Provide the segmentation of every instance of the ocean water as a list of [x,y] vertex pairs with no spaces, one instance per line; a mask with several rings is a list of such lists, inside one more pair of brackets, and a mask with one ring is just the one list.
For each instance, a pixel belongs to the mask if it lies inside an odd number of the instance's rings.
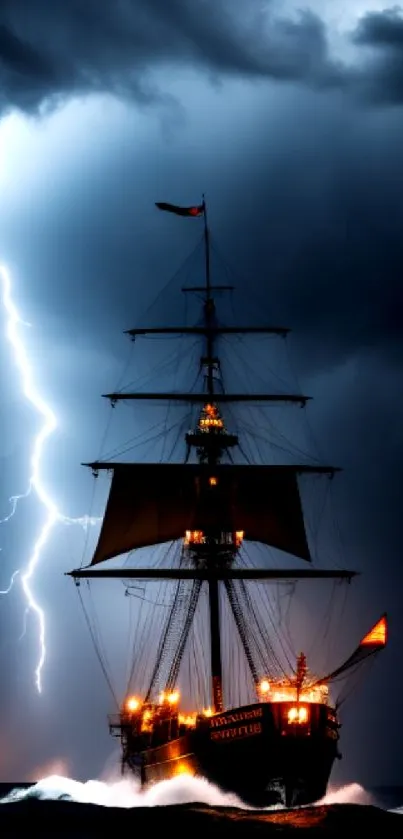
[[[16,783],[0,783],[0,804],[26,800],[34,798],[38,800],[56,800],[67,799],[77,802],[112,807],[147,807],[179,804],[202,803],[213,806],[236,807],[246,810],[253,809],[242,802],[236,795],[224,792],[205,779],[182,775],[170,780],[157,783],[147,790],[143,791],[135,779],[122,779],[120,775],[112,775],[109,780],[91,780],[83,782],[55,774],[34,782]],[[330,786],[326,797],[314,806],[335,804],[370,805],[389,811],[403,813],[403,786],[382,786],[366,789],[358,784],[353,783],[342,786]],[[268,811],[285,809],[280,804],[275,807],[264,808]]]
[[342,836],[347,830],[351,836],[371,832],[386,838],[403,836],[403,786],[374,788],[367,791],[357,783],[330,789],[325,798],[313,806],[287,810],[280,806],[259,810],[248,807],[234,795],[224,793],[205,779],[183,776],[156,784],[143,792],[133,779],[112,778],[108,781],[91,780],[83,783],[60,775],[52,775],[32,784],[0,784],[0,830],[2,838],[12,839],[22,831],[28,820],[36,835],[42,839],[61,837],[68,839],[88,839],[108,830],[124,833],[134,827],[137,831],[172,833],[179,837],[204,830],[210,838],[230,836],[236,832],[236,839],[247,839],[253,832],[280,833],[282,837],[295,834],[295,827],[303,829],[306,835]]

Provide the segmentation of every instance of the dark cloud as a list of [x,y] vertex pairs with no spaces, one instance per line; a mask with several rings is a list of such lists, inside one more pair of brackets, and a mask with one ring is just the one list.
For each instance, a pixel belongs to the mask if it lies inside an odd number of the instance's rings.
[[39,0],[2,3],[3,26],[0,38],[0,57],[3,67],[3,106],[35,107],[66,93],[112,90],[121,95],[133,95],[141,101],[152,100],[157,95],[148,76],[150,70],[163,66],[187,68],[203,67],[212,73],[295,80],[301,79],[314,84],[330,84],[338,82],[338,68],[329,60],[324,27],[313,13],[303,12],[297,22],[272,19],[269,2],[264,6],[255,0],[235,7],[227,0],[209,0],[196,4],[186,0],[174,0],[168,4],[162,0],[133,0],[118,4],[107,2],[102,4],[89,0],[56,2],[50,7]]
[[403,47],[403,18],[401,12],[401,8],[396,7],[377,13],[368,13],[364,15],[357,25],[356,31],[353,37],[355,43],[370,46],[377,46],[396,47],[400,49]]
[[0,25],[0,54],[2,62],[9,67],[11,72],[18,73],[34,79],[49,76],[51,69],[47,62],[43,60],[39,53],[28,44],[20,39],[8,28],[4,25]]
[[[331,111],[323,101],[315,99],[311,106],[288,121],[281,134],[282,148],[271,149],[263,166],[248,168],[237,187],[243,201],[236,224],[239,255],[236,262],[244,277],[261,277],[261,265],[267,266],[267,287],[260,281],[259,295],[268,300],[278,322],[292,322],[304,342],[304,357],[310,370],[320,371],[342,363],[353,353],[381,353],[388,364],[402,364],[403,297],[400,280],[403,251],[401,232],[403,219],[400,135],[403,120],[397,116],[382,123],[384,131],[380,137],[378,117],[364,118],[362,114],[341,113],[335,108]],[[244,251],[242,245],[242,221],[248,230]],[[388,154],[385,149],[385,133],[388,137]]]
[[401,6],[378,13],[367,13],[359,22],[352,39],[356,45],[370,50],[370,56],[365,63],[357,79],[357,88],[365,100],[376,104],[399,105],[403,103],[403,19]]
[[153,80],[153,70],[168,69],[184,73],[197,68],[219,77],[229,75],[303,83],[318,89],[340,88],[367,99],[401,100],[399,51],[402,22],[397,10],[364,17],[352,37],[357,47],[375,43],[382,52],[382,60],[371,59],[363,69],[332,58],[325,24],[311,11],[302,11],[297,18],[289,20],[273,15],[270,1],[250,0],[235,5],[227,0],[205,0],[196,4],[188,0],[130,0],[117,4],[106,0],[102,4],[89,0],[68,0],[47,5],[40,0],[6,0],[2,5],[1,13],[3,21],[0,33],[0,65],[2,69],[2,94],[3,110],[10,107],[35,108],[56,103],[65,95],[106,90],[121,96],[133,96],[142,104],[164,101],[164,82],[161,93]]

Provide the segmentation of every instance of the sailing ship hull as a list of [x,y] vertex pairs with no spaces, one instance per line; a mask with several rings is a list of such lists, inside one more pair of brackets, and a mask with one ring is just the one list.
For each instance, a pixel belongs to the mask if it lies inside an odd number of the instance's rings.
[[[133,768],[141,766],[141,775],[143,786],[183,774],[200,775],[229,792],[235,793],[246,802],[254,806],[266,806],[281,801],[288,806],[311,803],[324,796],[334,760],[337,756],[338,726],[334,710],[325,704],[313,703],[268,702],[243,707],[215,715],[203,721],[193,730],[139,753],[131,753],[130,740],[126,741],[126,760]],[[293,722],[296,707],[307,709],[305,723]]]

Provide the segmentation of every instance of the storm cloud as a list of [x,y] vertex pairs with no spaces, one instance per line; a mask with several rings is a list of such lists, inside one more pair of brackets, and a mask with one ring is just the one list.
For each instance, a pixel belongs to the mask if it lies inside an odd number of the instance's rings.
[[[4,0],[0,12],[0,41],[1,103],[3,111],[15,107],[32,110],[54,107],[67,96],[95,92],[112,92],[123,97],[133,97],[142,104],[165,102],[169,95],[162,81],[155,82],[154,71],[198,69],[217,81],[222,76],[268,79],[302,83],[315,89],[341,89],[365,101],[396,102],[402,100],[402,17],[399,9],[364,15],[348,38],[357,48],[356,60],[349,63],[334,55],[331,46],[331,36],[323,20],[307,8],[289,18],[282,16],[270,1],[251,0],[234,4],[231,0],[202,0],[198,3],[187,0],[127,0],[99,3],[94,0],[57,0],[50,5],[40,0]],[[376,47],[376,54],[366,57],[367,47]]]

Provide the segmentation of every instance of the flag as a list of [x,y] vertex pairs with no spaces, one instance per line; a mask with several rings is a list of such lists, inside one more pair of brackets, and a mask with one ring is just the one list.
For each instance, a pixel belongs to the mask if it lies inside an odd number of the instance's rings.
[[162,202],[156,202],[156,207],[162,210],[166,211],[171,212],[178,215],[190,217],[196,217],[201,216],[204,212],[204,204],[198,206],[186,207],[181,207],[167,203]]
[[386,615],[383,615],[380,620],[376,623],[360,642],[360,647],[370,646],[375,648],[386,646],[387,640],[387,620]]
[[385,613],[364,637],[352,655],[338,668],[321,680],[316,684],[323,684],[335,678],[351,668],[360,664],[370,656],[377,653],[385,647],[387,643],[388,630],[387,617]]

